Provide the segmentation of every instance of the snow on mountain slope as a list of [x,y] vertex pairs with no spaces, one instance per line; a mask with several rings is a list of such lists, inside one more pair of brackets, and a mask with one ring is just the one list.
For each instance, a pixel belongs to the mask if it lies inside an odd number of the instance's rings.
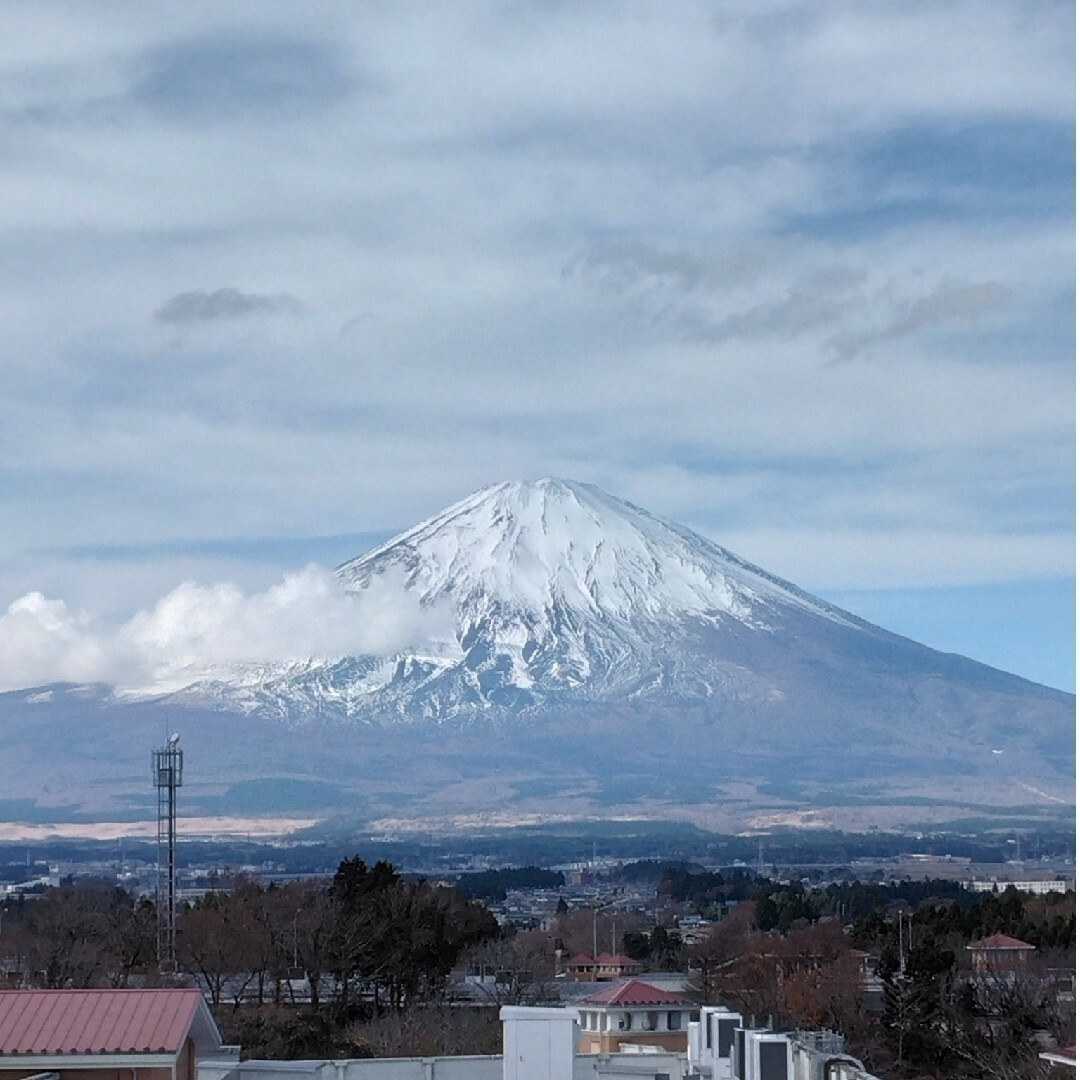
[[881,632],[755,567],[692,532],[580,482],[546,479],[533,482],[507,482],[483,489],[336,571],[346,591],[359,595],[377,588],[384,599],[399,593],[403,604],[444,610],[456,628],[453,634],[396,656],[311,657],[287,663],[254,663],[206,673],[181,692],[180,697],[296,722],[330,716],[375,722],[515,717],[542,708],[566,709],[585,702],[665,699],[669,703],[709,700],[717,695],[756,697],[771,691],[747,665],[701,645],[701,634],[726,628],[756,636],[772,634],[803,617],[856,632]]
[[[452,632],[396,655],[299,658],[289,663],[244,664],[208,674],[177,694],[174,700],[269,716],[293,725],[326,719],[381,726],[512,721],[590,714],[606,717],[625,708],[681,718],[695,709],[752,732],[758,723],[780,724],[788,741],[820,729],[895,741],[896,733],[925,722],[933,700],[934,724],[955,713],[957,740],[969,738],[976,715],[1018,716],[1014,695],[1031,685],[959,657],[949,657],[882,630],[805,593],[689,531],[583,483],[547,479],[499,484],[482,490],[337,570],[343,589],[360,597],[375,589],[382,598],[449,613]],[[998,693],[991,709],[979,695]]]
[[358,590],[396,564],[404,569],[407,583],[426,601],[449,594],[472,615],[507,606],[539,616],[562,608],[586,616],[625,622],[692,615],[727,616],[760,628],[765,611],[794,605],[851,625],[857,620],[763,571],[688,530],[658,518],[591,485],[546,478],[535,482],[506,482],[480,491],[337,570],[349,587]]
[[855,629],[860,621],[755,567],[701,537],[586,484],[546,478],[535,482],[508,482],[482,490],[337,570],[349,589],[360,591],[382,576],[396,570],[424,603],[451,602],[458,620],[461,657],[453,671],[433,671],[443,691],[456,677],[464,693],[442,695],[438,712],[454,711],[455,695],[472,709],[481,703],[520,709],[571,690],[587,698],[642,695],[660,687],[695,684],[692,697],[710,696],[713,684],[730,681],[731,674],[711,662],[685,679],[681,657],[691,624],[719,626],[729,623],[766,634],[784,623],[787,612],[798,611]]

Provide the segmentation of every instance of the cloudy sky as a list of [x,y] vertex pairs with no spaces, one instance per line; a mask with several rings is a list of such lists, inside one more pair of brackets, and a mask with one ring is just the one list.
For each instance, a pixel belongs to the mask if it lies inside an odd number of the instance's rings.
[[193,611],[209,626],[249,619],[285,595],[325,596],[326,576],[305,564],[332,566],[489,482],[552,475],[581,479],[694,528],[753,561],[890,628],[1063,688],[1073,688],[1074,460],[1073,5],[1052,0],[840,0],[393,2],[125,3],[28,0],[6,6],[0,52],[0,378],[0,688],[109,674],[120,642],[189,640]]

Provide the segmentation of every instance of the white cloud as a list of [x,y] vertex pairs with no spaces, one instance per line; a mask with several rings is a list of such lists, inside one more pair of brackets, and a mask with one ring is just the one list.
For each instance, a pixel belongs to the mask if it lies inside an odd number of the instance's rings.
[[359,593],[346,593],[330,571],[312,564],[262,592],[247,593],[231,582],[203,585],[186,581],[115,629],[108,628],[85,613],[72,611],[63,600],[49,600],[36,591],[15,600],[0,619],[0,689],[15,689],[57,681],[106,682],[124,688],[170,687],[183,685],[200,675],[239,664],[260,664],[349,655],[392,655],[405,649],[446,648],[454,640],[452,615],[438,604],[422,607],[403,589],[403,580],[384,574]]
[[0,620],[0,689],[14,689],[54,681],[86,682],[110,677],[115,656],[111,654],[108,642],[95,632],[88,616],[71,612],[63,601],[48,599],[39,592],[31,592],[12,602]]

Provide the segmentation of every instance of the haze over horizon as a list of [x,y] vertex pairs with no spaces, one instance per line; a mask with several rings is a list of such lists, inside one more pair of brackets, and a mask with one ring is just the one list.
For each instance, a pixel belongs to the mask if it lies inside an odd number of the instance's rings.
[[172,662],[203,639],[248,641],[269,607],[296,604],[295,650],[336,632],[329,569],[489,483],[550,474],[585,481],[695,530],[748,560],[887,629],[1061,689],[1074,690],[1074,34],[1072,5],[1049,0],[818,5],[777,0],[618,7],[482,3],[460,13],[409,3],[372,10],[341,2],[159,5],[113,12],[48,1],[13,8],[0,54],[5,155],[0,221],[5,253],[0,446],[0,689],[109,670],[101,641],[150,643]]

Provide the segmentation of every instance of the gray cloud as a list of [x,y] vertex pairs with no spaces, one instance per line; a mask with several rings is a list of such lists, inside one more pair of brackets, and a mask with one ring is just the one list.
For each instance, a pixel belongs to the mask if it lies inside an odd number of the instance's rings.
[[838,334],[830,343],[838,360],[854,359],[874,344],[899,340],[940,325],[952,322],[969,323],[988,315],[1004,312],[1010,302],[1011,292],[1002,282],[965,282],[945,279],[929,292],[892,301],[892,318],[878,329],[859,334]]
[[212,321],[236,319],[254,315],[301,314],[305,309],[303,304],[290,294],[247,294],[229,287],[209,292],[199,290],[176,294],[154,312],[154,318],[161,322],[177,325]]
[[1009,303],[1010,291],[1000,282],[969,283],[946,280],[931,292],[916,298],[905,306],[894,321],[883,330],[881,338],[896,338],[908,335],[936,323],[953,320],[970,321],[988,313],[1002,310]]
[[563,275],[593,285],[628,310],[655,323],[669,323],[691,339],[712,344],[738,340],[803,340],[827,361],[853,358],[875,343],[897,341],[946,323],[971,323],[1007,309],[1011,292],[1001,281],[965,281],[947,276],[927,291],[919,271],[895,274],[882,283],[868,269],[841,263],[815,263],[816,251],[803,245],[773,241],[712,257],[688,251],[658,250],[641,243],[583,253],[567,266]]
[[170,118],[207,121],[239,114],[308,111],[333,103],[347,93],[350,85],[338,51],[330,42],[256,31],[244,33],[232,31],[160,45],[149,50],[139,61],[143,70],[131,91],[134,100]]

